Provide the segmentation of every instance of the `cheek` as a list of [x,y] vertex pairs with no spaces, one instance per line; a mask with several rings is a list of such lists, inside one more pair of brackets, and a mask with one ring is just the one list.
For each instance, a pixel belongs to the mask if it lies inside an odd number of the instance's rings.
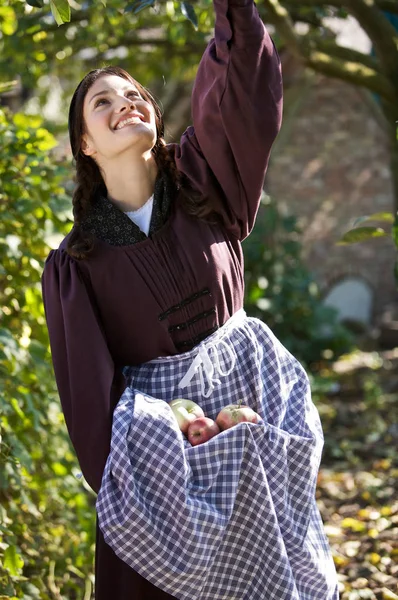
[[149,112],[150,116],[151,123],[156,127],[156,118],[154,109],[153,109],[152,105],[148,104],[147,107],[147,111]]
[[109,124],[107,116],[104,111],[100,111],[102,112],[95,113],[91,115],[86,122],[88,132],[91,137],[95,138],[97,134],[101,131],[103,136],[109,128]]
[[152,113],[151,117],[154,131],[156,132],[156,136],[158,134],[158,130],[156,118],[154,113]]

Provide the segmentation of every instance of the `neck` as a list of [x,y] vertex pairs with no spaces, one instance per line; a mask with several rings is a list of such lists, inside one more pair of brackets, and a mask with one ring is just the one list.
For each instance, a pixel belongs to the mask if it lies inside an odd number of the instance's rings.
[[145,202],[153,195],[158,169],[155,160],[151,152],[133,160],[131,156],[123,157],[119,156],[117,161],[113,164],[107,165],[106,169],[102,170],[109,200],[121,210],[126,211],[136,210],[145,204]]

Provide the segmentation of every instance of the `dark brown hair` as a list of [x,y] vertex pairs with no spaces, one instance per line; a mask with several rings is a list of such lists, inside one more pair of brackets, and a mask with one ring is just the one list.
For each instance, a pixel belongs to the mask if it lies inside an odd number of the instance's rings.
[[68,124],[71,148],[76,168],[76,185],[73,197],[73,204],[74,226],[68,240],[67,251],[72,257],[79,259],[85,258],[92,249],[94,244],[93,237],[81,228],[81,222],[94,200],[96,193],[105,185],[99,168],[96,163],[91,157],[84,154],[81,148],[82,137],[85,132],[85,124],[83,114],[84,100],[89,89],[103,75],[115,75],[123,78],[135,85],[144,100],[151,103],[154,108],[157,134],[157,140],[152,150],[160,172],[166,172],[172,179],[178,189],[182,189],[183,204],[186,211],[190,214],[205,219],[212,211],[189,187],[188,183],[177,169],[174,159],[167,149],[164,139],[164,125],[162,113],[159,106],[149,91],[124,70],[118,67],[109,66],[90,71],[79,84],[75,91],[70,104]]

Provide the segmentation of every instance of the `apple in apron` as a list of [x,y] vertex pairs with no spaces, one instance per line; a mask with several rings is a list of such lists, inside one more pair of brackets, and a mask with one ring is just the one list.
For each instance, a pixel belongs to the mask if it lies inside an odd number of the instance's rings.
[[211,419],[207,417],[199,417],[194,420],[188,427],[187,435],[188,439],[192,446],[195,446],[206,442],[219,433],[220,433],[220,429],[216,422]]
[[180,429],[185,435],[188,430],[189,425],[198,418],[205,416],[203,411],[201,407],[197,404],[189,399],[185,399],[179,398],[180,399],[175,399],[170,402],[169,405],[176,419]]
[[216,417],[216,422],[222,432],[242,422],[257,423],[262,419],[254,410],[249,407],[244,405],[239,402],[239,404],[230,404],[223,408]]

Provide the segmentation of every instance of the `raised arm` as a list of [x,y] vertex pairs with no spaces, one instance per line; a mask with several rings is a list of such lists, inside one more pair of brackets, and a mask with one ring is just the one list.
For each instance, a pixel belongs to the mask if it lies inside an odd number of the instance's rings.
[[253,0],[214,0],[216,14],[215,35],[209,44],[200,63],[193,91],[192,102],[193,127],[188,128],[182,137],[180,145],[175,151],[177,166],[188,177],[195,188],[211,199],[229,229],[241,239],[247,236],[254,224],[272,145],[280,127],[282,110],[282,82],[279,56],[259,16]]
[[110,444],[113,409],[124,388],[124,380],[121,372],[116,371],[89,294],[75,261],[62,251],[56,251],[51,253],[45,266],[42,279],[43,295],[55,375],[66,424],[84,476],[92,489],[98,492]]

